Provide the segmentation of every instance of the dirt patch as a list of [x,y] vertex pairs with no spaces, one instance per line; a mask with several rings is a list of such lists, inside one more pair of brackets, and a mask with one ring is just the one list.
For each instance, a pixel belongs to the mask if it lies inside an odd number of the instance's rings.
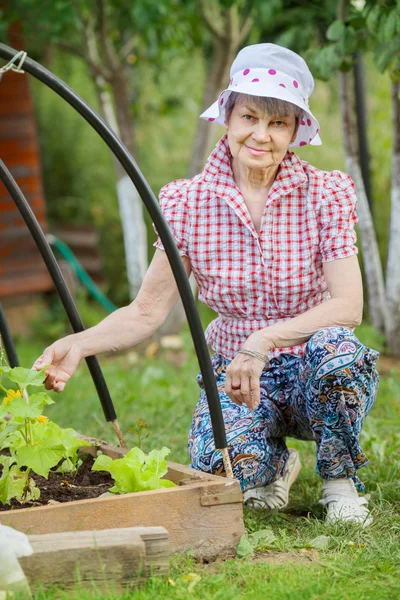
[[[276,566],[289,563],[296,564],[307,564],[311,563],[318,564],[319,560],[319,554],[317,551],[310,549],[301,549],[297,552],[256,552],[252,558],[247,558],[246,560],[252,563],[277,565]],[[237,558],[236,552],[230,551],[221,556],[214,556],[208,560],[198,560],[202,567],[211,573],[218,572],[220,565],[229,559]]]
[[256,553],[253,559],[253,563],[263,563],[279,565],[279,564],[294,563],[302,563],[302,564],[311,562],[316,563],[319,559],[319,555],[316,550],[301,549],[299,552],[270,552]]
[[40,498],[36,501],[23,504],[23,505],[13,499],[9,505],[0,504],[0,511],[20,509],[34,506],[47,505],[49,501],[62,502],[94,498],[109,490],[113,483],[111,476],[107,472],[90,471],[94,460],[90,455],[82,455],[83,462],[76,474],[62,474],[50,472],[48,480],[36,474],[31,475],[35,482],[41,493]]

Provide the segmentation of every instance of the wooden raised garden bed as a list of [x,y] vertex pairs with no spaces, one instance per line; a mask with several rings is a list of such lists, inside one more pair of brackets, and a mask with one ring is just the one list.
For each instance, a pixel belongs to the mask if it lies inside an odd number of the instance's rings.
[[[29,535],[85,530],[98,530],[139,526],[164,526],[169,533],[169,544],[171,552],[191,551],[199,558],[209,560],[221,554],[233,551],[240,538],[245,532],[243,520],[242,494],[238,482],[224,477],[207,474],[173,462],[169,462],[166,478],[176,483],[178,487],[60,503],[1,512],[1,522]],[[98,450],[114,458],[119,458],[126,452],[122,449],[92,438],[83,438],[88,440],[94,445],[81,449],[95,456]]]

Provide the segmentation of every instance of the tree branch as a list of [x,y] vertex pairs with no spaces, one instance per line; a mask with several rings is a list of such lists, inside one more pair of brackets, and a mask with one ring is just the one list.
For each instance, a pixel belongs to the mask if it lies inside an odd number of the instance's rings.
[[119,51],[118,54],[121,61],[125,61],[135,46],[138,40],[138,36],[132,36],[125,42]]
[[253,25],[254,21],[252,17],[248,16],[245,20],[240,30],[239,40],[239,44],[240,46],[247,37],[250,32],[251,28]]
[[221,42],[226,38],[221,28],[219,29],[215,21],[211,18],[210,11],[210,6],[207,2],[207,0],[199,0],[200,9],[204,21],[207,27],[210,31],[214,37],[218,38]]
[[55,46],[84,60],[88,60],[85,54],[79,47],[72,44],[63,40],[59,40],[55,42],[54,41]]
[[106,81],[110,80],[112,73],[104,64],[100,59],[97,47],[96,38],[92,16],[90,15],[87,19],[83,19],[84,29],[83,27],[84,41],[86,47],[85,58],[91,73],[94,77],[99,76],[103,77]]
[[97,8],[99,28],[100,38],[100,45],[102,49],[108,68],[112,71],[117,70],[120,66],[120,58],[112,45],[109,40],[107,28],[107,22],[103,0],[96,0]]
[[338,6],[337,15],[338,19],[344,21],[346,17],[347,13],[347,0],[340,0],[338,4]]

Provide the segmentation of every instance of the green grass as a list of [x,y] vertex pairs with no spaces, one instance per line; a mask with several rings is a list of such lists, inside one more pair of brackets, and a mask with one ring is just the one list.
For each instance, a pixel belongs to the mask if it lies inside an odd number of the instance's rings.
[[[400,599],[400,581],[398,574],[400,567],[400,434],[398,427],[400,420],[400,371],[387,367],[382,374],[377,403],[367,420],[362,435],[362,445],[370,459],[370,465],[359,473],[370,494],[374,520],[373,525],[365,531],[353,526],[325,526],[321,507],[319,503],[321,483],[315,471],[314,444],[290,439],[288,444],[299,449],[302,457],[303,469],[292,491],[291,503],[284,513],[270,515],[246,511],[245,520],[248,532],[271,527],[276,537],[275,542],[251,559],[234,559],[211,565],[199,565],[189,557],[179,556],[173,560],[170,577],[150,579],[143,588],[119,597],[137,600],[160,599],[234,600],[241,599],[297,600],[386,599]],[[161,353],[150,359],[135,351],[116,357],[102,357],[101,362],[116,408],[123,432],[139,418],[146,419],[150,434],[143,444],[144,451],[166,444],[171,450],[171,459],[187,465],[186,438],[198,392],[195,376],[198,370],[189,336],[184,333],[185,356]],[[94,388],[85,365],[81,366],[62,395],[57,396],[57,404],[49,409],[49,416],[63,426],[72,426],[84,433],[112,440],[114,436],[111,426],[105,423]],[[17,344],[21,363],[29,366],[43,348],[43,343],[21,341]],[[369,326],[363,326],[357,331],[363,343],[379,348],[381,341]],[[312,550],[312,541],[319,535],[330,536],[326,550]],[[104,595],[84,591],[75,598],[117,598],[114,594]],[[36,599],[64,598],[60,591],[53,593],[36,593]],[[137,437],[129,431],[126,436],[129,444],[136,445]]]

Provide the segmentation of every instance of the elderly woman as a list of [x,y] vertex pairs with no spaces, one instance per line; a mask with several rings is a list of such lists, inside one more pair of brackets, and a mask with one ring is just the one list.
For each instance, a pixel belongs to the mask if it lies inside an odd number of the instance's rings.
[[[201,117],[226,126],[226,133],[216,146],[202,173],[190,180],[174,181],[160,191],[160,204],[173,233],[188,275],[192,272],[197,280],[200,299],[219,314],[206,331],[207,340],[214,351],[212,361],[221,401],[234,473],[240,482],[246,502],[257,508],[281,508],[287,505],[289,490],[301,467],[297,452],[286,448],[285,436],[316,442],[316,468],[323,481],[323,502],[327,509],[327,521],[349,520],[365,524],[371,521],[365,498],[359,497],[356,488],[363,489],[356,471],[368,462],[358,440],[364,419],[374,403],[378,381],[375,365],[379,354],[363,345],[352,332],[362,319],[362,286],[354,235],[356,197],[351,177],[339,171],[324,172],[299,159],[289,148],[321,143],[318,124],[307,103],[314,86],[312,75],[301,56],[274,44],[261,44],[244,48],[232,64],[230,85]],[[47,385],[60,392],[83,357],[133,346],[151,335],[164,321],[178,299],[178,291],[160,240],[138,296],[130,306],[120,309],[89,330],[63,338],[46,349],[34,367],[49,364]],[[189,437],[189,451],[193,468],[215,473],[223,471],[221,453],[215,449],[204,389],[195,410]]]

